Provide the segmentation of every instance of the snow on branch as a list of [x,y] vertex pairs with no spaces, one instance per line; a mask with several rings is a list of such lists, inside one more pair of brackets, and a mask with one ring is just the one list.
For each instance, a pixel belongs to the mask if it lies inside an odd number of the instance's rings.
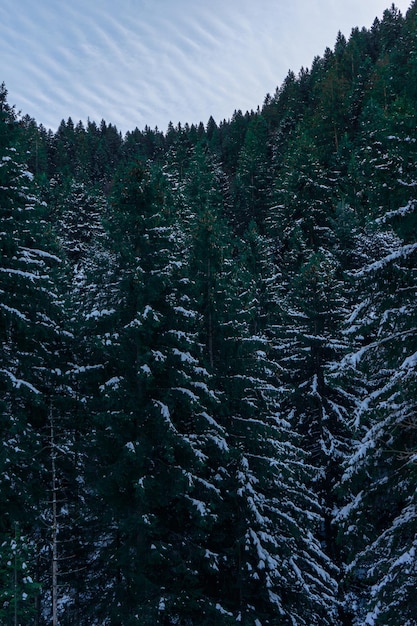
[[19,379],[15,376],[9,371],[5,369],[0,369],[0,373],[4,374],[8,376],[12,382],[13,386],[17,389],[18,389],[22,386],[26,387],[27,388],[34,393],[40,396],[41,392],[37,389],[30,383],[21,379]]
[[405,245],[391,253],[387,255],[381,259],[369,265],[363,269],[353,273],[355,277],[360,277],[371,272],[381,269],[385,266],[394,261],[401,258],[405,258],[414,252],[417,248],[417,243]]

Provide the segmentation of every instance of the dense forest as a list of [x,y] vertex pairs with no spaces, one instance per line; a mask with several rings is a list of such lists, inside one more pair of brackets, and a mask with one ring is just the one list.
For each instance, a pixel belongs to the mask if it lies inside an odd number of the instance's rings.
[[369,29],[355,29],[296,75],[293,71],[256,112],[235,112],[229,121],[170,126],[165,133],[147,128],[122,134],[110,123],[63,121],[55,133],[14,110],[3,83],[0,92],[0,322],[1,344],[0,375],[0,624],[6,626],[171,626],[416,626],[417,612],[417,1],[404,16],[393,4]]

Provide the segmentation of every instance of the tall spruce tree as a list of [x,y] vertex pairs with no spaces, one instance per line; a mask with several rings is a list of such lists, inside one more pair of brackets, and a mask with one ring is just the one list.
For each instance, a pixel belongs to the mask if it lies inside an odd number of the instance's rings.
[[[68,485],[74,483],[73,462],[55,464],[56,440],[51,440],[51,414],[59,421],[65,400],[71,397],[63,379],[70,335],[65,327],[62,300],[57,288],[59,268],[62,264],[45,218],[45,206],[37,197],[32,175],[27,169],[17,149],[19,129],[13,109],[7,107],[5,89],[1,95],[0,141],[2,154],[0,165],[1,240],[2,256],[0,271],[1,357],[0,367],[2,448],[1,495],[4,508],[1,525],[1,560],[4,573],[4,559],[13,563],[13,588],[3,598],[8,623],[29,620],[30,609],[48,615],[52,605],[57,608],[57,595],[49,571],[56,567],[57,529],[59,511],[50,504],[56,495],[56,489],[64,474]],[[62,449],[70,446],[71,434],[67,424],[61,441]],[[34,606],[34,582],[42,584],[42,594]],[[24,552],[31,556],[30,561],[23,557]],[[52,623],[57,623],[56,613]]]
[[[255,232],[251,233],[252,250],[239,259],[239,243],[230,241],[231,237],[223,220],[224,202],[216,182],[216,170],[200,151],[189,169],[189,182],[184,191],[185,199],[194,214],[193,246],[190,262],[197,292],[201,293],[200,310],[202,318],[201,343],[206,346],[207,368],[213,373],[216,392],[222,403],[217,408],[218,421],[224,429],[227,446],[226,457],[217,459],[218,487],[222,496],[222,505],[210,537],[210,551],[215,556],[216,570],[212,573],[211,586],[217,598],[218,623],[273,624],[277,619],[284,623],[318,623],[325,618],[334,623],[336,604],[332,565],[313,536],[313,529],[321,516],[313,495],[306,487],[307,476],[313,470],[304,466],[304,455],[297,446],[288,421],[280,419],[277,406],[276,368],[272,359],[273,344],[266,334],[266,319],[271,306],[265,285],[273,281],[268,273],[262,278],[250,271],[263,265],[260,252],[265,246]],[[298,505],[294,508],[287,493],[293,494]]]
[[[341,475],[341,465],[349,450],[350,425],[348,419],[353,399],[336,380],[332,372],[332,364],[340,359],[347,350],[348,342],[341,332],[341,325],[347,310],[346,290],[343,281],[339,250],[341,243],[336,240],[335,224],[339,219],[336,209],[337,188],[335,175],[320,164],[315,146],[305,133],[300,133],[289,146],[288,163],[277,175],[275,198],[279,202],[270,209],[267,222],[271,253],[280,279],[275,295],[276,306],[275,319],[271,331],[276,347],[275,357],[282,381],[277,406],[282,418],[289,421],[302,438],[301,446],[317,472],[310,485],[319,500],[323,522],[318,534],[327,554],[337,567],[342,564],[332,521],[332,514],[337,498],[335,488]],[[335,576],[341,582],[341,572]],[[345,620],[342,610],[340,619]]]
[[205,546],[207,529],[214,521],[213,507],[220,497],[207,461],[213,447],[222,451],[225,445],[222,430],[212,416],[211,404],[219,402],[210,387],[210,376],[202,364],[196,330],[197,312],[187,267],[184,263],[184,239],[163,193],[163,182],[138,162],[129,168],[116,187],[113,204],[112,231],[120,256],[120,294],[113,321],[113,359],[101,386],[103,410],[96,417],[97,460],[100,471],[97,494],[99,506],[103,507],[103,540],[99,552],[110,566],[106,577],[99,581],[101,599],[96,607],[97,613],[115,624],[194,623],[210,623],[213,604],[209,596],[201,593],[204,577],[210,566],[210,556]]
[[238,163],[234,184],[234,221],[236,228],[243,232],[252,220],[256,222],[259,228],[263,227],[267,207],[270,205],[269,198],[271,186],[270,166],[271,158],[268,137],[268,128],[265,118],[259,114],[250,121],[239,156]]
[[[348,459],[341,485],[347,495],[345,507],[340,510],[338,518],[348,559],[347,580],[352,592],[348,598],[356,608],[356,623],[385,624],[412,624],[416,620],[415,603],[415,533],[416,529],[415,462],[416,437],[415,432],[416,387],[415,366],[416,345],[415,274],[416,242],[403,242],[389,230],[370,234],[362,247],[376,252],[374,259],[355,272],[360,300],[349,320],[347,331],[356,339],[357,347],[342,363],[345,376],[359,380],[362,392],[357,394],[354,421],[355,441],[352,454]],[[389,213],[389,218],[400,222],[403,230],[407,221],[411,225],[415,220],[415,201],[410,201],[405,207]]]

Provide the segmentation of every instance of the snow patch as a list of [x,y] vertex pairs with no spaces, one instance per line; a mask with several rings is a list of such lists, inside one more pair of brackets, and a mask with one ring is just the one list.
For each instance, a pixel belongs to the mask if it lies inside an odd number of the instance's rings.
[[115,309],[101,309],[103,310],[94,309],[93,311],[85,316],[85,318],[87,321],[91,319],[99,319],[99,318],[111,315],[115,313]]
[[13,386],[17,389],[18,389],[22,386],[24,386],[37,395],[41,395],[41,392],[35,388],[32,384],[28,382],[18,378],[13,374],[9,371],[1,368],[0,372],[5,374],[11,379]]

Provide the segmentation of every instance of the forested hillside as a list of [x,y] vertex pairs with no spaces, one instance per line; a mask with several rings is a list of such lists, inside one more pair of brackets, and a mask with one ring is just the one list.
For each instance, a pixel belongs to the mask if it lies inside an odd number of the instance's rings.
[[230,120],[156,129],[133,130],[124,136],[110,123],[63,121],[55,133],[16,112],[3,85],[0,90],[0,322],[1,344],[0,373],[0,624],[6,626],[232,626],[413,626],[417,625],[417,4],[415,0],[404,17],[393,5],[370,29],[355,29],[296,75],[293,71],[255,113],[236,111]]

